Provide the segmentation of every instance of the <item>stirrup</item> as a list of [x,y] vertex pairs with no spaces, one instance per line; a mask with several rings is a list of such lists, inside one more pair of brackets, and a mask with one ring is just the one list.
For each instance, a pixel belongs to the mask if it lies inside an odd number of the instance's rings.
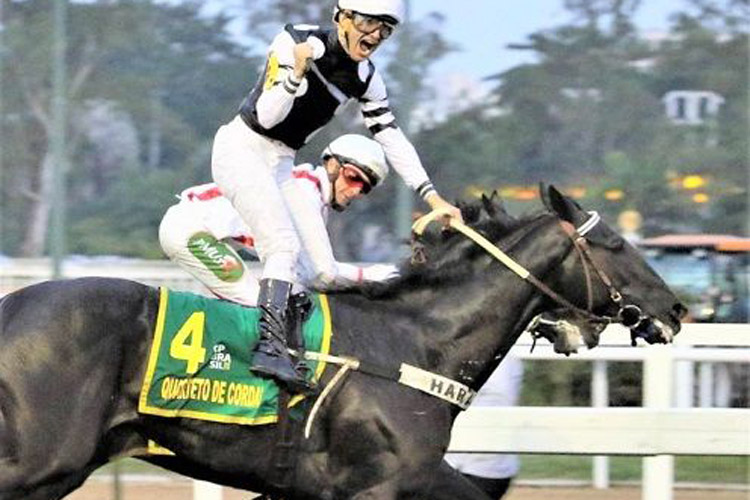
[[300,363],[295,364],[287,353],[286,357],[280,357],[271,355],[261,352],[255,352],[252,365],[249,369],[253,374],[272,379],[285,389],[291,393],[308,395],[316,392],[317,386],[305,378],[308,372],[300,369]]
[[280,385],[284,387],[291,393],[310,394],[315,391],[315,384],[306,379],[311,370],[304,361],[295,362],[282,340],[276,337],[261,338],[254,351],[250,371],[255,374],[260,376],[274,379]]

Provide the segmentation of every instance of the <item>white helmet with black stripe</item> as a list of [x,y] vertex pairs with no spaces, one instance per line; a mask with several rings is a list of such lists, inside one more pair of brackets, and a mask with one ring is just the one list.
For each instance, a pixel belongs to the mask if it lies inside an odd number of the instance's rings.
[[324,150],[321,155],[323,162],[332,156],[342,163],[351,163],[360,169],[367,177],[371,187],[375,187],[383,182],[388,177],[389,169],[382,146],[378,142],[358,134],[347,134],[339,137],[331,142]]
[[397,24],[403,22],[405,15],[404,5],[402,0],[338,0],[333,17],[335,22],[339,12],[343,10],[349,10],[376,17],[381,17],[390,18]]

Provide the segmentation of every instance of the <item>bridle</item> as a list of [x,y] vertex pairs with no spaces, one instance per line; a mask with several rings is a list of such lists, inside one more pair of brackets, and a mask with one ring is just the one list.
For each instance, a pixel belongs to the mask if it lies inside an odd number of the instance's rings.
[[[585,236],[602,220],[597,212],[589,212],[590,217],[577,228],[570,222],[558,218],[558,223],[571,241],[582,263],[586,282],[587,296],[586,309],[579,307],[552,289],[475,230],[454,219],[449,219],[449,225],[475,242],[512,271],[562,307],[572,311],[592,322],[602,324],[618,323],[632,330],[636,328],[647,318],[639,307],[633,304],[626,304],[622,295],[609,276],[596,261]],[[607,290],[610,299],[618,309],[616,316],[597,315],[593,310],[593,288],[590,269],[592,267]],[[437,219],[448,216],[446,211],[436,210],[424,216],[415,222],[412,229],[417,236],[421,235],[429,224]]]
[[[640,307],[634,304],[626,304],[622,294],[613,283],[613,281],[600,265],[598,265],[591,251],[589,243],[585,236],[590,231],[602,220],[597,211],[590,211],[588,220],[577,228],[567,221],[560,219],[559,224],[571,240],[582,264],[586,281],[587,297],[587,305],[586,312],[609,323],[618,323],[628,328],[636,328],[646,318]],[[614,317],[599,316],[593,313],[593,287],[591,281],[591,273],[588,266],[594,269],[600,280],[607,290],[611,301],[618,307],[618,314]]]

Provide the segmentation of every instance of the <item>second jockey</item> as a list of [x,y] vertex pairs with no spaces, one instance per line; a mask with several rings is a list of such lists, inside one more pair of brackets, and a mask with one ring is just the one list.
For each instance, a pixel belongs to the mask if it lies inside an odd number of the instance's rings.
[[[394,265],[377,264],[364,267],[335,261],[326,225],[329,209],[343,211],[353,202],[384,182],[389,171],[382,147],[376,142],[361,135],[349,134],[335,139],[323,150],[320,167],[309,164],[300,165],[291,170],[296,196],[289,199],[288,206],[302,245],[296,268],[296,282],[303,286],[323,290],[347,288],[361,283],[383,281],[399,275]],[[263,248],[257,245],[253,232],[215,183],[190,187],[181,193],[179,202],[168,209],[160,224],[159,237],[162,248],[168,257],[201,282],[216,296],[248,306],[257,306],[260,290],[260,277],[253,274],[235,249],[242,247],[255,251],[263,261]],[[265,358],[264,364],[280,364],[279,371],[293,365],[286,347],[285,331],[278,335],[262,337],[253,359]],[[307,386],[295,386],[295,393],[307,390]],[[297,380],[295,375],[289,374],[290,379]]]

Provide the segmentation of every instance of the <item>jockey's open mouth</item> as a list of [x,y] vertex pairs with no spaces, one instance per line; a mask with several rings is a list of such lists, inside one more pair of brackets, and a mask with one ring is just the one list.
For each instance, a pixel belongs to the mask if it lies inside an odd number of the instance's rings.
[[363,59],[368,58],[375,52],[383,40],[377,35],[370,33],[361,36],[356,46],[356,50],[360,53],[356,54]]
[[360,41],[360,45],[362,52],[368,55],[375,51],[380,44],[380,40],[372,40],[371,37],[365,37]]

